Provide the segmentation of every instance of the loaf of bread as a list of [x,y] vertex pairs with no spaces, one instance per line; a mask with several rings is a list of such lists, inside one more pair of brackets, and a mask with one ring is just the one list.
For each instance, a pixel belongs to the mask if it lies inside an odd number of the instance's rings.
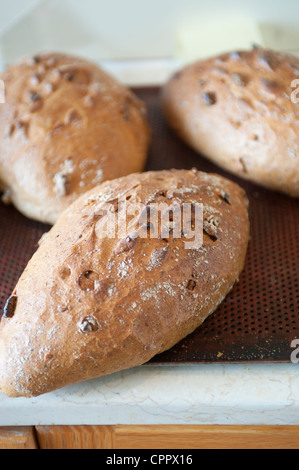
[[164,114],[169,124],[182,139],[200,154],[232,173],[266,188],[295,197],[299,197],[299,105],[295,88],[299,77],[299,58],[254,46],[253,50],[229,53],[189,65],[174,75],[164,87],[162,97]]
[[105,181],[144,170],[150,136],[145,106],[130,90],[93,63],[79,58],[57,53],[43,53],[10,66],[0,78],[5,82],[5,104],[0,105],[0,189],[4,194],[3,200],[14,204],[18,210],[28,217],[45,223],[54,224],[60,214],[80,195]]
[[[244,265],[249,236],[248,200],[245,193],[239,186],[220,176],[204,173],[195,170],[174,170],[136,174],[104,183],[83,195],[64,211],[53,228],[46,235],[24,272],[6,305],[0,324],[0,391],[9,396],[37,396],[68,385],[144,364],[156,355],[170,348],[197,328],[219,305],[237,282]],[[179,225],[183,212],[174,216],[175,208],[190,208],[189,221],[194,227],[194,234],[185,231],[186,224]],[[202,231],[202,243],[187,246],[187,238]],[[197,207],[202,208],[201,226],[197,225]],[[154,208],[159,209],[161,217],[153,218]],[[117,229],[114,233],[112,221],[116,221]],[[164,231],[163,220],[170,230]]]

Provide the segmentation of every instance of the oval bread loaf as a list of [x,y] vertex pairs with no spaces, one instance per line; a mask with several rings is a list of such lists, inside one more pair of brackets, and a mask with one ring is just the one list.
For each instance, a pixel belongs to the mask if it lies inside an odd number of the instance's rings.
[[[6,306],[0,324],[0,390],[10,396],[37,396],[74,383],[102,376],[143,364],[174,345],[195,330],[215,310],[238,280],[244,265],[249,235],[248,201],[244,192],[239,186],[220,176],[205,174],[194,169],[153,172],[132,175],[102,184],[82,196],[62,214],[53,228],[46,236],[24,272]],[[197,204],[202,205],[203,220],[200,228],[203,233],[203,243],[192,247],[186,245],[186,233],[182,229],[178,235],[174,225],[180,222],[171,213],[175,203],[180,207],[187,204],[192,209]],[[170,227],[167,238],[161,229],[153,236],[153,223],[143,218],[150,208],[162,204],[170,219],[164,223]],[[117,220],[118,232],[109,231],[113,220]],[[125,230],[122,224],[126,213],[128,218]],[[194,223],[191,209],[190,221]],[[145,231],[141,237],[140,229]]]
[[295,89],[299,75],[299,58],[256,47],[249,51],[233,52],[189,65],[172,77],[163,90],[163,109],[168,122],[181,138],[198,152],[223,168],[243,178],[270,189],[295,197],[299,197],[299,105]]
[[46,223],[54,224],[61,212],[79,196],[83,193],[105,181],[144,170],[150,136],[145,106],[133,93],[96,65],[88,61],[67,55],[55,53],[43,53],[32,58],[26,59],[8,68],[1,77],[5,84],[5,103],[0,108],[0,188],[4,193],[4,201],[11,202],[24,214],[30,218]]

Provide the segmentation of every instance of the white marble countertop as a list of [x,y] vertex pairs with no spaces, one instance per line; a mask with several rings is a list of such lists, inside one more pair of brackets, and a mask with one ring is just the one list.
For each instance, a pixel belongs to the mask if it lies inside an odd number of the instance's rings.
[[59,425],[172,425],[213,425],[217,424],[236,425],[299,425],[299,364],[201,364],[199,365],[167,366],[146,365],[127,371],[75,385],[32,399],[8,398],[0,394],[0,426]]

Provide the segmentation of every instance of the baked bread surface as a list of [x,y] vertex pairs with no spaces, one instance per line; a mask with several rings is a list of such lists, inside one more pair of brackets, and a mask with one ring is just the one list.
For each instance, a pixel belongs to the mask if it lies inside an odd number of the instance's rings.
[[299,59],[291,55],[256,47],[251,50],[228,53],[192,64],[175,74],[164,87],[162,97],[164,114],[169,124],[181,138],[199,153],[230,172],[264,187],[295,197],[299,197],[299,107],[294,80],[299,79]]
[[[74,383],[106,375],[146,363],[156,355],[170,348],[197,328],[219,305],[238,280],[244,266],[249,235],[248,202],[244,191],[236,184],[220,176],[203,173],[193,169],[164,171],[135,174],[102,184],[82,196],[62,214],[53,228],[43,239],[39,248],[27,266],[6,306],[0,325],[0,390],[10,396],[37,396]],[[175,203],[203,204],[203,245],[186,249],[184,234],[176,239],[171,229],[167,238],[160,236],[155,238],[136,236],[136,230],[141,227],[147,232],[152,227],[147,222],[140,224],[140,219],[149,206],[162,203],[170,206]],[[126,229],[116,237],[105,237],[112,215],[117,215],[121,221],[126,208],[125,202],[140,205],[142,210],[130,213]],[[107,203],[111,209],[107,213],[102,209]]]
[[24,214],[28,217],[45,223],[54,224],[61,212],[80,195],[105,181],[127,175],[133,172],[143,171],[150,139],[150,131],[147,120],[145,105],[128,89],[96,65],[83,59],[56,53],[42,53],[34,57],[25,59],[7,68],[0,78],[4,81],[6,103],[0,106],[0,188],[4,193],[4,202],[11,202]]

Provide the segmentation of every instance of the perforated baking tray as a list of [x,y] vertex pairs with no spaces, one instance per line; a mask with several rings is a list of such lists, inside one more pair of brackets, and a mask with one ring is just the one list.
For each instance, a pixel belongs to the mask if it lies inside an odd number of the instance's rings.
[[[228,174],[198,155],[173,134],[164,121],[160,107],[160,90],[156,88],[140,88],[134,90],[148,106],[149,121],[153,132],[147,170],[158,170],[174,168],[190,169],[196,167],[203,171],[221,174],[239,183],[247,193],[250,203],[251,237],[245,267],[239,282],[217,310],[200,328],[169,351],[154,358],[149,364],[201,363],[205,362],[290,362],[291,342],[299,336],[299,201],[258,187]],[[50,227],[25,218],[12,207],[7,207],[0,202],[0,306],[1,312],[18,279],[37,247],[37,242]]]

